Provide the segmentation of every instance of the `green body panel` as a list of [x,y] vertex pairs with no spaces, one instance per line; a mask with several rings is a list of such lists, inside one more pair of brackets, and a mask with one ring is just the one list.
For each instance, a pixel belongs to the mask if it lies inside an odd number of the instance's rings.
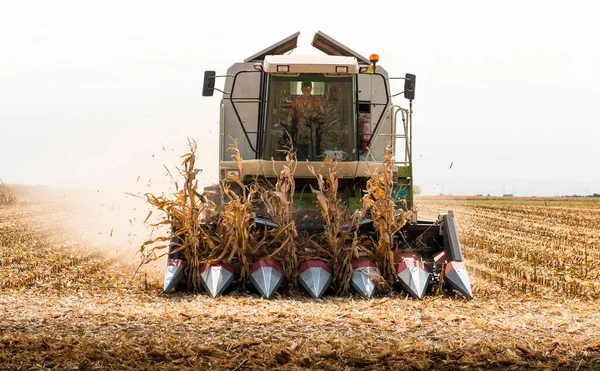
[[407,177],[398,177],[397,182],[394,184],[392,192],[392,198],[397,201],[405,200],[407,210],[411,210],[413,205],[413,189],[412,185],[411,178]]
[[394,186],[393,190],[392,191],[392,198],[397,201],[399,201],[403,199],[407,199],[409,191],[409,188],[405,186]]
[[[316,195],[309,191],[307,192],[298,192],[294,193],[293,200],[295,209],[302,209],[317,208],[317,199]],[[353,212],[361,207],[362,194],[361,190],[357,188],[354,195],[345,200],[340,200],[343,202],[347,202],[349,211]]]
[[295,209],[300,209],[315,208],[317,207],[315,203],[317,199],[315,194],[313,194],[310,190],[307,192],[298,192],[294,193],[293,200],[294,205],[293,205]]
[[361,206],[362,192],[361,190],[357,188],[353,197],[348,198],[348,206],[350,211],[354,211],[360,208]]
[[413,203],[413,199],[412,174],[412,166],[399,166],[397,172],[398,170],[398,176],[392,192],[392,198],[397,201],[406,200],[406,205],[408,210],[412,209]]
[[412,167],[410,166],[399,166],[398,169],[398,178],[399,180],[403,178],[411,178],[412,174]]

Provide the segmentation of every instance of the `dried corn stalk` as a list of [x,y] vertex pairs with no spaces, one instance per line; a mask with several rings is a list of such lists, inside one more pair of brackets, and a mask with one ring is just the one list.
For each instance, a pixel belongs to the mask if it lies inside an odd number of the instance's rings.
[[[189,152],[182,156],[182,167],[177,169],[184,181],[181,189],[178,183],[174,181],[176,190],[171,197],[149,193],[145,195],[146,201],[160,212],[159,221],[147,223],[153,227],[169,227],[169,234],[150,239],[143,244],[140,250],[144,258],[141,264],[157,259],[157,251],[168,248],[171,243],[175,248],[172,252],[182,252],[189,264],[186,273],[190,290],[196,292],[201,290],[199,270],[209,253],[219,241],[215,239],[214,227],[205,221],[213,217],[212,203],[199,194],[197,176],[201,171],[195,168],[195,163],[197,146],[195,141],[189,141]],[[150,213],[146,221],[150,219]],[[169,253],[165,252],[161,256]]]
[[[256,235],[254,225],[253,202],[257,199],[258,185],[254,183],[247,187],[237,176],[229,176],[233,183],[233,188],[226,178],[222,180],[221,187],[224,198],[219,211],[213,220],[216,226],[213,237],[217,242],[210,246],[211,250],[207,258],[207,263],[214,263],[239,264],[241,281],[245,282],[249,275],[249,266],[260,244]],[[243,163],[236,140],[228,150],[234,152],[232,158],[236,163],[240,174],[243,174]]]
[[362,246],[358,234],[358,228],[365,215],[365,209],[356,210],[350,217],[347,205],[338,198],[338,186],[337,163],[335,159],[327,159],[322,166],[328,171],[325,177],[316,171],[313,167],[309,165],[309,170],[317,178],[318,189],[311,188],[317,199],[317,203],[326,228],[323,234],[326,255],[333,264],[334,278],[334,284],[340,293],[349,294],[352,271],[351,259],[369,255],[369,251]]
[[273,188],[266,186],[261,186],[260,198],[266,214],[274,222],[279,226],[269,231],[266,237],[267,241],[266,245],[267,249],[262,255],[266,258],[275,258],[282,266],[286,279],[294,285],[296,285],[298,262],[296,246],[296,240],[298,236],[294,219],[293,199],[295,188],[294,175],[297,163],[296,156],[293,146],[290,146],[281,151],[285,153],[286,159],[283,168],[278,174],[277,181]]
[[[198,194],[196,177],[199,172],[195,167],[196,144],[190,141],[190,150],[183,158],[182,169],[178,171],[185,181],[181,190],[176,186],[177,191],[172,199],[162,196],[146,195],[147,201],[163,212],[161,220],[151,225],[156,227],[166,225],[172,231],[170,235],[156,238],[146,242],[142,248],[148,261],[156,258],[156,250],[166,248],[169,242],[176,245],[176,251],[182,251],[188,261],[187,276],[192,290],[197,291],[200,287],[200,270],[203,263],[223,263],[239,265],[242,283],[248,278],[250,264],[261,258],[274,258],[282,264],[288,282],[296,283],[298,261],[312,259],[321,259],[333,265],[335,279],[334,283],[340,292],[348,293],[352,269],[351,262],[353,258],[366,257],[383,262],[383,275],[390,283],[395,279],[393,257],[394,241],[406,221],[406,214],[397,208],[392,196],[393,180],[393,159],[390,145],[386,150],[382,169],[370,175],[362,202],[362,208],[350,215],[347,207],[338,197],[338,178],[335,159],[325,161],[326,176],[320,174],[312,167],[308,167],[317,180],[318,188],[312,190],[317,199],[318,212],[325,227],[321,235],[313,236],[299,235],[296,228],[293,204],[296,159],[293,148],[286,149],[286,162],[279,173],[275,185],[261,184],[257,181],[247,185],[236,176],[231,176],[220,184],[224,202],[216,209],[212,203]],[[360,222],[369,214],[377,231],[374,242],[358,234]],[[254,223],[255,213],[260,207],[278,227],[261,230]],[[232,157],[236,163],[240,174],[243,174],[243,162],[235,141],[230,148],[234,153]]]
[[401,210],[392,196],[394,180],[393,174],[394,166],[393,150],[390,143],[387,143],[383,157],[383,166],[374,170],[369,176],[364,195],[361,201],[363,210],[371,217],[376,234],[375,249],[374,254],[376,259],[382,263],[382,275],[388,283],[393,283],[396,279],[394,263],[394,257],[395,241],[398,237],[400,231],[407,221],[408,216],[408,212]]

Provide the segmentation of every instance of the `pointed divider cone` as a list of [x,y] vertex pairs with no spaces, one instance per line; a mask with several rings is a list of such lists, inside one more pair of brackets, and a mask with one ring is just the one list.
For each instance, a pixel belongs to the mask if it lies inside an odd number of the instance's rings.
[[399,279],[400,284],[405,291],[411,296],[418,299],[422,299],[424,296],[429,285],[430,279],[430,275],[425,266],[420,254],[411,252],[405,252],[401,253],[397,253],[395,257],[396,264],[396,273]]
[[375,263],[374,263],[368,259],[363,258],[361,259],[355,259],[351,261],[353,269],[351,280],[351,286],[362,296],[368,299],[371,299],[375,291],[376,285],[379,275],[379,271]]
[[279,264],[274,259],[258,260],[250,269],[250,281],[263,297],[267,299],[270,299],[281,285],[284,279],[283,270]]
[[452,287],[469,299],[473,298],[469,276],[463,262],[452,261],[446,265],[444,273],[444,280]]
[[227,264],[219,263],[214,264],[204,264],[201,269],[201,283],[204,288],[209,294],[212,297],[221,296],[234,279],[234,271],[233,267]]
[[168,259],[164,277],[164,286],[163,291],[167,292],[174,288],[184,277],[184,271],[186,264],[185,260],[179,259]]
[[332,281],[332,270],[330,266],[321,260],[307,260],[299,267],[299,281],[308,293],[314,298],[320,298],[324,293]]

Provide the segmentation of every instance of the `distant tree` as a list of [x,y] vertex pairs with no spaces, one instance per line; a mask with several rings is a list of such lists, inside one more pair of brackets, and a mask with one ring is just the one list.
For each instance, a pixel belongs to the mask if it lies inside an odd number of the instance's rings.
[[11,188],[7,185],[0,179],[0,205],[9,205],[15,202],[16,198]]
[[422,192],[422,188],[420,186],[416,185],[414,185],[413,189],[413,193],[416,194],[421,194]]

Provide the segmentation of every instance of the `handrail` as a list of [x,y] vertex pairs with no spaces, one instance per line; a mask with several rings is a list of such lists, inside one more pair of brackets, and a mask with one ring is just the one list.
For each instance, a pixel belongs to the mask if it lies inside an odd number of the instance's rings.
[[[398,105],[392,105],[389,109],[393,112],[393,116],[392,126],[395,133],[391,135],[395,138],[405,138],[405,157],[403,162],[395,161],[396,164],[409,164],[411,156],[412,150],[410,140],[410,135],[408,131],[408,124],[405,115],[409,111]],[[404,130],[404,135],[397,135],[397,116],[398,112],[401,112],[403,125],[402,126]],[[395,147],[395,140],[393,144],[394,150],[394,155],[396,154]]]
[[[233,96],[237,79],[238,76],[243,73],[258,73],[263,72],[256,70],[243,70],[237,72],[234,76],[230,93],[230,99],[232,107],[235,113],[249,145],[251,150],[255,153],[257,153],[257,149],[255,149],[250,140],[248,134],[258,134],[258,130],[255,132],[248,132],[245,127],[242,121],[236,106],[235,103],[258,103],[260,108],[260,103],[262,103],[262,99],[260,97],[256,98],[234,98]],[[259,125],[257,122],[257,127]],[[258,135],[257,136],[258,141]]]

